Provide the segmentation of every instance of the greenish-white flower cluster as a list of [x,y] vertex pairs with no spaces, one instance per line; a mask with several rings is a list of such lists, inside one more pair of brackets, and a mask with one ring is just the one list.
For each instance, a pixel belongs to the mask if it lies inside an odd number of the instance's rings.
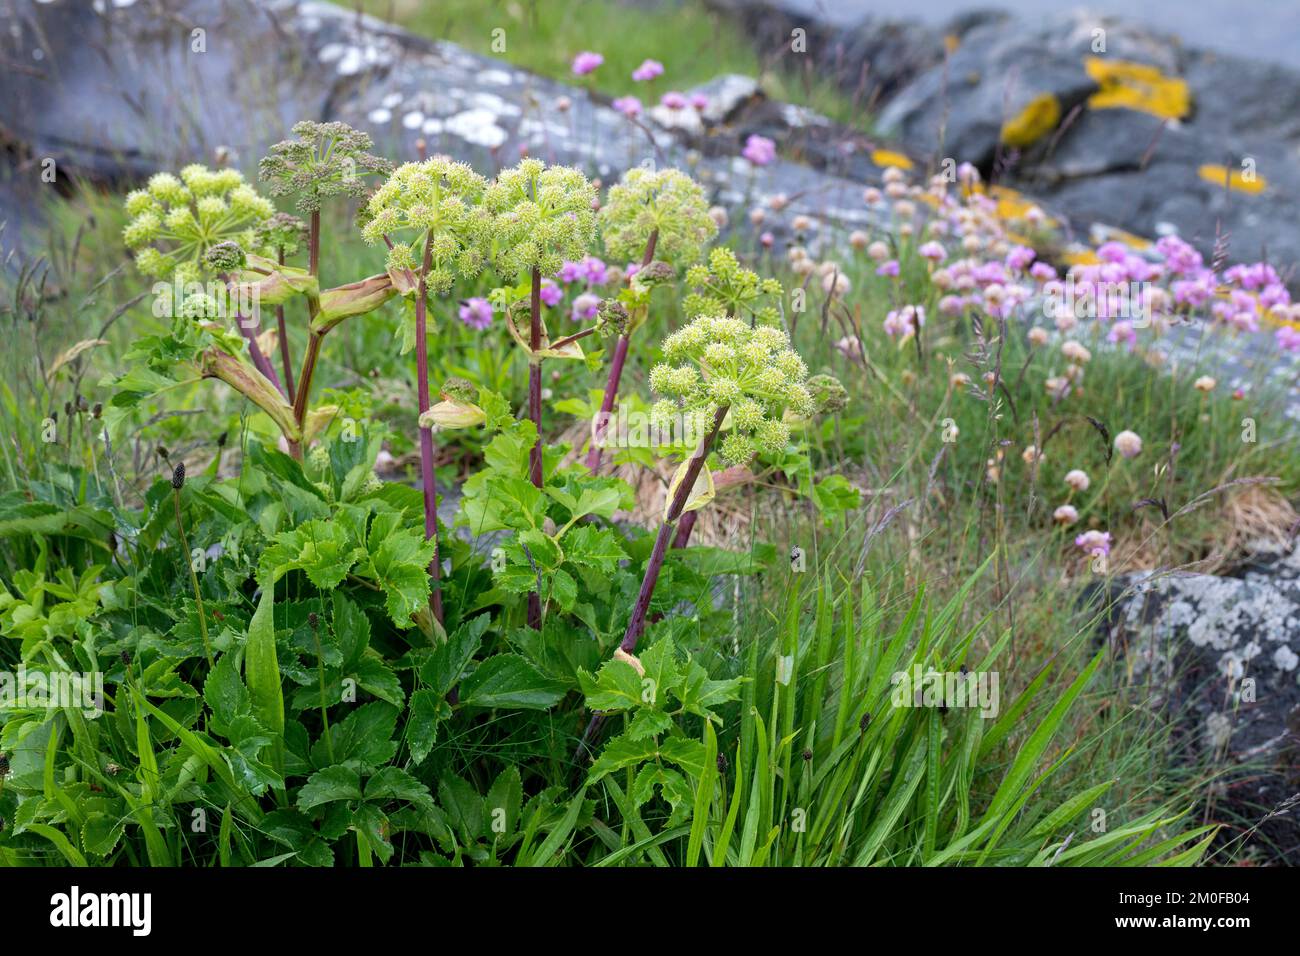
[[650,235],[657,230],[655,257],[680,266],[690,265],[700,258],[703,247],[717,235],[717,225],[708,213],[708,205],[703,189],[687,175],[675,169],[651,170],[638,166],[628,171],[619,183],[611,188],[600,214],[606,248],[613,258],[627,260],[640,259]]
[[399,168],[373,193],[365,209],[364,238],[370,244],[414,230],[416,242],[394,241],[388,255],[389,272],[418,271],[424,254],[423,243],[426,237],[430,247],[431,265],[427,278],[428,289],[436,294],[446,294],[458,276],[473,276],[483,267],[486,248],[492,233],[492,216],[481,201],[488,187],[487,181],[466,164],[439,155],[420,162],[406,163]]
[[762,279],[756,273],[741,266],[732,250],[725,247],[717,247],[710,253],[707,265],[697,265],[687,271],[686,284],[695,290],[683,299],[683,308],[688,316],[717,315],[750,316],[760,323],[772,323],[779,320],[779,313],[773,300],[778,300],[783,293],[782,285],[774,279]]
[[527,158],[511,169],[501,172],[484,196],[484,204],[493,216],[490,240],[491,257],[503,275],[520,277],[536,269],[543,275],[552,275],[560,269],[564,261],[582,259],[595,238],[597,193],[581,171],[569,167],[549,166],[537,159]]
[[359,197],[365,194],[364,175],[391,172],[392,163],[368,152],[374,145],[370,136],[343,123],[303,121],[291,127],[295,138],[275,144],[259,165],[259,176],[265,180],[272,195],[296,194],[298,209],[308,213],[318,211],[324,198],[341,195]]
[[146,275],[192,282],[205,276],[204,256],[212,246],[228,241],[237,243],[246,252],[255,252],[261,247],[256,229],[276,212],[272,203],[250,186],[236,169],[212,170],[197,163],[182,168],[179,177],[166,172],[152,176],[144,189],[129,192],[125,203],[130,220],[123,231],[124,242],[133,253],[137,267]]
[[782,330],[772,326],[753,326],[743,319],[723,316],[701,316],[672,334],[662,343],[666,362],[658,365],[650,373],[650,387],[664,398],[653,406],[652,419],[666,424],[685,413],[708,417],[721,407],[729,407],[729,428],[719,448],[719,455],[730,464],[745,464],[759,452],[778,453],[786,447],[791,433],[783,418],[786,409],[803,418],[815,413],[816,404],[806,385],[808,370]]

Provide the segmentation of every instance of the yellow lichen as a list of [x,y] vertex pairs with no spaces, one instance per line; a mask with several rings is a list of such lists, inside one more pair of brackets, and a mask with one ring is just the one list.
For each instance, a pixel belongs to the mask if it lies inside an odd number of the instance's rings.
[[1090,96],[1088,104],[1092,109],[1125,108],[1140,111],[1165,119],[1180,119],[1190,111],[1191,99],[1187,83],[1182,79],[1165,75],[1156,67],[1131,61],[1109,59],[1092,56],[1084,59],[1084,67],[1089,76],[1101,88]]
[[1150,248],[1153,244],[1151,240],[1115,227],[1106,226],[1103,233],[1104,241],[1118,241],[1135,250],[1142,250]]
[[1083,265],[1098,265],[1101,261],[1096,252],[1091,249],[1076,249],[1062,253],[1061,258],[1064,263],[1070,266]]
[[885,168],[893,166],[903,170],[911,170],[914,165],[913,161],[903,153],[886,149],[876,149],[871,154],[871,161],[878,167]]
[[1008,145],[1019,148],[1028,147],[1055,128],[1061,117],[1060,101],[1051,93],[1042,93],[1035,97],[1014,117],[1004,122],[1001,131],[1001,140]]
[[1225,166],[1214,164],[1206,164],[1199,167],[1198,174],[1201,179],[1219,186],[1225,186],[1229,189],[1251,194],[1261,194],[1267,187],[1267,182],[1263,176],[1254,171],[1228,170]]

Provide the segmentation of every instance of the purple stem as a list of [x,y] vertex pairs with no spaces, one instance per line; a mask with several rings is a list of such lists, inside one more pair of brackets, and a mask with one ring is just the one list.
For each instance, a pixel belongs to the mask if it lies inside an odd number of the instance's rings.
[[586,466],[593,474],[599,471],[602,454],[602,441],[608,429],[609,422],[617,397],[621,376],[628,352],[630,343],[629,337],[625,334],[619,337],[615,349],[610,371],[599,414],[586,460]]
[[[257,332],[260,328],[260,320],[253,320],[252,325],[246,325],[246,320],[253,318],[236,314],[236,324],[240,332],[249,343],[250,356],[255,367],[284,395],[285,389],[273,367],[262,351],[257,341]],[[221,277],[228,288],[233,288],[235,282],[228,274]]]
[[[440,623],[444,620],[440,582],[441,569],[437,535],[437,497],[433,455],[433,440],[431,427],[419,426],[426,540],[434,542],[434,554],[428,570],[431,578],[430,607],[435,619]],[[418,407],[421,415],[430,409],[430,398],[426,326],[426,276],[431,264],[431,244],[426,237],[423,263],[419,278],[416,303],[416,342]]]
[[[536,488],[543,488],[542,432],[541,419],[541,398],[542,380],[540,359],[535,356],[530,359],[529,372],[529,415],[536,428],[537,436],[536,441],[530,452],[530,480]],[[530,346],[534,353],[541,348],[541,280],[540,271],[534,268],[531,278],[530,313]],[[542,627],[542,618],[540,596],[536,590],[529,594],[528,601],[527,621],[530,628],[540,631]]]
[[[674,495],[664,520],[661,524],[650,559],[647,565],[640,590],[620,646],[625,653],[632,654],[643,631],[655,587],[669,548],[677,520],[681,517],[684,508],[728,410],[727,405],[716,410],[711,429],[689,460],[685,474]],[[582,756],[603,725],[603,716],[598,714],[593,716],[578,747],[577,758]]]
[[[286,396],[291,404],[295,401],[295,390],[292,363],[287,334],[284,305],[277,305],[276,313],[280,353],[286,390]],[[282,267],[285,263],[284,248],[280,248],[277,260]]]
[[[602,452],[599,441],[604,435],[608,427],[608,418],[612,411],[616,402],[622,373],[630,343],[629,335],[623,334],[618,340],[601,406],[601,413],[596,423],[596,428],[586,460],[586,465],[591,472],[596,473],[600,467]],[[656,228],[651,233],[647,241],[641,264],[643,268],[653,261],[659,233]]]

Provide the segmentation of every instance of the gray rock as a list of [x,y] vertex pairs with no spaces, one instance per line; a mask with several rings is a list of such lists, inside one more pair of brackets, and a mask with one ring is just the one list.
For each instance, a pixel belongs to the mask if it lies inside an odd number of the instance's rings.
[[[815,0],[707,0],[711,6],[739,20],[762,56],[778,56],[797,73],[814,70],[821,77],[829,77],[865,107],[870,107],[894,93],[924,71],[943,60],[945,30],[870,15],[846,5]],[[797,30],[802,30],[803,52],[793,47]],[[952,29],[959,31],[966,29],[970,21],[961,21]]]
[[[1172,223],[1208,257],[1218,240],[1225,239],[1229,260],[1246,261],[1266,256],[1284,273],[1300,262],[1300,234],[1291,226],[1300,216],[1300,72],[1275,64],[1185,48],[1174,35],[1113,17],[1077,12],[1035,18],[977,14],[939,30],[928,24],[888,24],[862,14],[862,4],[832,5],[810,0],[715,0],[715,6],[734,12],[764,51],[795,27],[806,28],[819,75],[832,75],[846,93],[859,92],[859,72],[868,70],[880,99],[879,128],[934,166],[943,158],[974,162],[990,178],[1021,189],[1065,213],[1075,224],[1109,223],[1139,235],[1154,236],[1160,223]],[[1084,65],[1089,57],[1156,68],[1167,91],[1184,81],[1191,102],[1187,114],[1173,120],[1132,108],[1093,108],[1088,100],[1099,87]],[[1043,97],[1051,97],[1039,137],[1004,143],[1003,126]],[[1229,190],[1199,175],[1202,165],[1254,170],[1263,191]],[[909,52],[900,63],[872,53],[880,42]],[[940,36],[957,37],[957,47],[945,60]]]
[[[1281,552],[1246,567],[1233,576],[1194,574],[1125,576],[1115,587],[1122,593],[1108,624],[1110,644],[1127,657],[1135,686],[1155,695],[1145,705],[1163,708],[1174,722],[1174,739],[1186,747],[1189,761],[1227,770],[1217,794],[1216,819],[1260,825],[1244,842],[1293,863],[1300,860],[1300,811],[1293,802],[1300,789],[1300,545]],[[1224,840],[1240,835],[1235,829]]]
[[[182,0],[176,3],[90,4],[68,0],[40,4],[0,6],[0,52],[11,61],[38,62],[34,70],[10,73],[0,108],[0,131],[34,155],[54,157],[61,174],[125,183],[196,160],[210,160],[215,149],[225,146],[246,170],[299,119],[341,120],[372,133],[380,149],[395,159],[418,157],[417,145],[467,161],[488,174],[528,153],[550,162],[572,164],[608,181],[630,166],[648,162],[688,167],[720,204],[736,206],[775,192],[815,195],[822,214],[853,229],[873,222],[856,182],[786,158],[758,170],[737,155],[747,134],[760,127],[781,138],[828,122],[803,110],[767,101],[733,77],[718,87],[720,113],[686,111],[696,122],[667,126],[646,119],[634,124],[598,97],[445,43],[431,41],[333,5],[299,0]],[[749,110],[750,99],[762,106],[761,116]]]

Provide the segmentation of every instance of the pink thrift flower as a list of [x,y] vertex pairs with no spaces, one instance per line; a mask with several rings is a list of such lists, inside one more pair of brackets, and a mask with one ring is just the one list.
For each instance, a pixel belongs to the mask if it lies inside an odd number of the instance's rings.
[[1105,532],[1094,530],[1090,530],[1076,537],[1075,542],[1076,546],[1093,557],[1100,555],[1109,555],[1113,540],[1109,532]]
[[698,111],[703,112],[709,105],[709,99],[707,95],[701,92],[697,92],[690,95],[690,105]]
[[566,284],[572,283],[584,277],[583,267],[581,263],[569,261],[565,261],[556,276],[557,279]]
[[1097,255],[1103,262],[1116,263],[1123,262],[1128,255],[1128,248],[1122,243],[1115,241],[1110,241],[1101,245],[1097,250]]
[[651,59],[646,59],[632,72],[631,76],[634,81],[641,82],[652,80],[663,74],[664,70],[663,64],[658,61]]
[[686,97],[682,93],[675,91],[671,91],[666,93],[661,97],[660,104],[666,108],[672,110],[679,110],[683,109],[688,105]]
[[465,325],[478,330],[486,329],[492,323],[493,313],[492,306],[486,298],[476,297],[462,301],[458,311],[458,317]]
[[1278,348],[1284,351],[1300,353],[1300,330],[1290,326],[1280,326],[1275,333],[1275,340]]
[[592,73],[603,64],[605,58],[601,54],[589,51],[584,51],[579,53],[574,57],[571,68],[574,75],[586,75]]
[[1131,321],[1117,321],[1111,328],[1107,336],[1107,341],[1115,344],[1124,343],[1130,351],[1136,346],[1136,332]]
[[747,137],[745,145],[740,154],[756,166],[764,166],[773,162],[776,157],[775,141],[756,134],[752,134]]
[[1036,252],[1030,247],[1019,245],[1012,248],[1007,254],[1005,260],[1007,267],[1014,271],[1022,272],[1029,267],[1036,257]]
[[574,321],[590,321],[596,317],[600,302],[600,298],[593,293],[583,293],[574,300],[572,308],[572,317]]
[[563,298],[564,292],[555,282],[550,279],[543,279],[541,285],[540,296],[543,303],[549,307],[555,307]]
[[603,261],[593,256],[586,256],[581,263],[582,275],[589,285],[603,285],[607,280],[607,267]]
[[1029,268],[1029,274],[1036,280],[1040,282],[1046,282],[1057,279],[1057,271],[1050,264],[1043,262],[1036,262]]
[[876,271],[876,275],[884,276],[897,277],[900,272],[899,262],[896,260],[888,260],[880,265]]
[[946,257],[946,252],[943,246],[939,243],[935,241],[929,241],[922,244],[918,249],[918,254],[922,257],[933,262],[942,262]]
[[625,96],[614,99],[611,105],[617,111],[629,117],[634,117],[641,114],[643,107],[641,102],[637,97],[631,96]]

